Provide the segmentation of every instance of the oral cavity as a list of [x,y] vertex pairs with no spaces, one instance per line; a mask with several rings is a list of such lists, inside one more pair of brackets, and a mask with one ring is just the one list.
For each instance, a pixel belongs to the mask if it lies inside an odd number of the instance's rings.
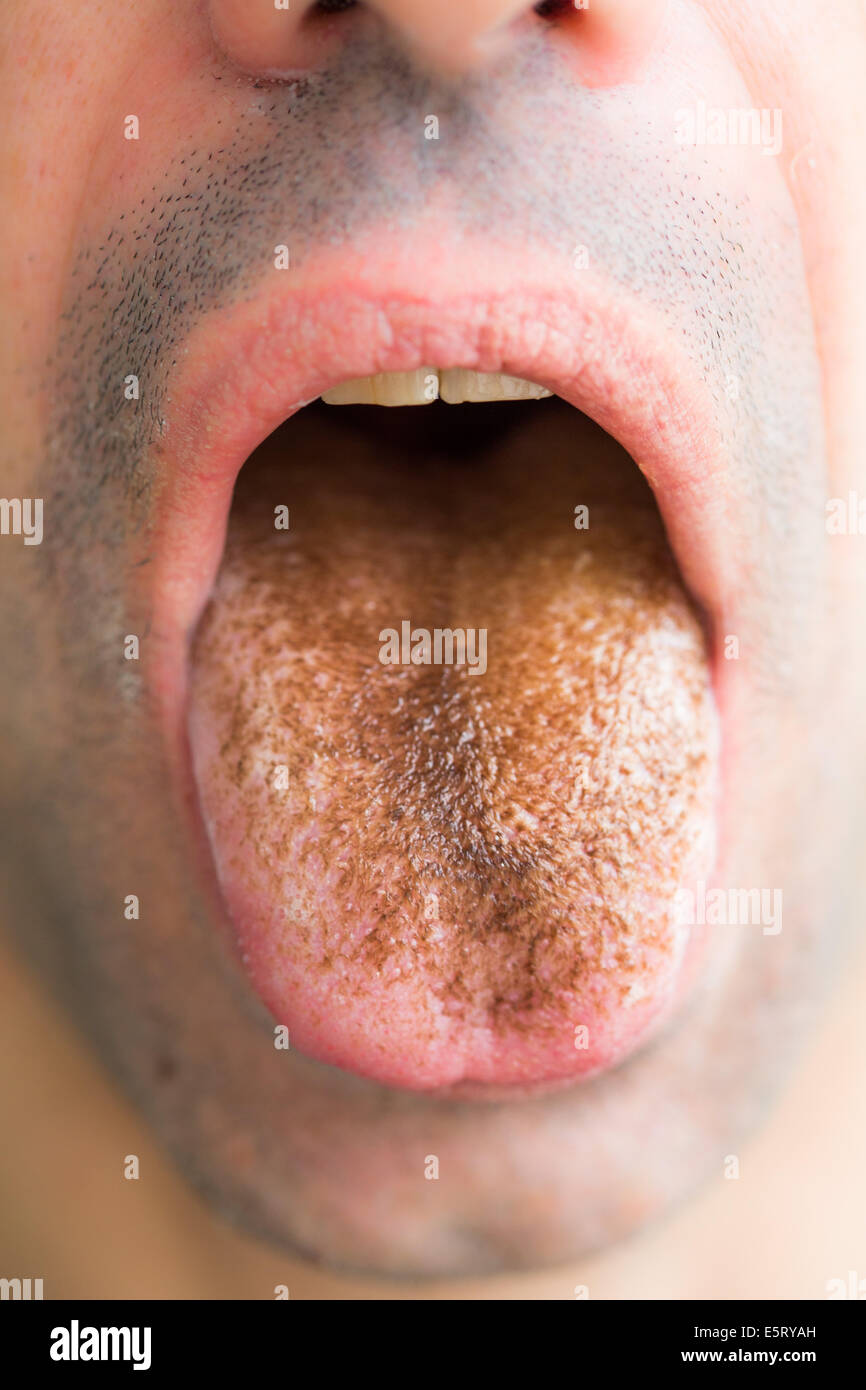
[[[635,466],[606,435],[557,399],[537,404],[382,412],[310,406],[268,441],[240,473],[222,568],[193,651],[190,735],[202,809],[224,895],[248,972],[293,1049],[384,1083],[422,1089],[468,1082],[527,1085],[587,1076],[621,1061],[663,1024],[681,995],[693,940],[675,910],[678,890],[712,875],[717,733],[702,627],[680,581],[653,498]],[[435,656],[460,650],[458,633],[484,647],[484,666]]]
[[553,394],[546,388],[520,378],[500,373],[483,373],[460,368],[441,370],[433,368],[421,368],[413,371],[382,373],[346,381],[323,394],[322,399],[329,405],[367,404],[391,407],[409,405],[426,405],[440,398],[450,405],[468,402],[541,399]]

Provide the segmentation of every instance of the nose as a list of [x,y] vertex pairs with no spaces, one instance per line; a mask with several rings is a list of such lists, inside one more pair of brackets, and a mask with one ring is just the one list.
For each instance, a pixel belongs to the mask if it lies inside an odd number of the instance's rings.
[[422,63],[438,70],[464,70],[481,62],[497,47],[511,23],[534,8],[523,0],[401,0],[364,0],[363,6],[355,0],[286,0],[247,0],[210,0],[212,28],[220,45],[240,66],[251,71],[284,71],[311,66],[331,40],[337,23],[345,24],[349,11],[363,10],[378,17]]
[[341,35],[349,42],[361,23],[377,22],[390,30],[421,65],[433,71],[459,73],[484,65],[515,41],[529,22],[554,26],[559,32],[566,31],[579,56],[579,66],[590,83],[615,80],[623,59],[643,52],[656,28],[664,0],[542,0],[534,5],[524,0],[230,0],[228,0],[209,0],[211,23],[217,43],[236,64],[245,70],[263,75],[284,75],[318,66]]

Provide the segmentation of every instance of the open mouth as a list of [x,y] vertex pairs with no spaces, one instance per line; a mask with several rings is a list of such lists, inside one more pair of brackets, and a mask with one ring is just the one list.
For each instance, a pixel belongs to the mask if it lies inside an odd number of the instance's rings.
[[[711,653],[714,616],[694,590],[723,587],[708,555],[695,563],[694,475],[681,467],[670,487],[651,456],[674,453],[669,437],[649,441],[642,469],[610,434],[559,394],[553,372],[515,376],[515,358],[443,369],[414,341],[373,359],[374,374],[325,366],[314,383],[325,403],[298,389],[284,423],[269,427],[281,408],[273,399],[246,426],[256,445],[239,470],[236,447],[195,447],[195,478],[171,497],[166,534],[182,503],[188,536],[162,574],[185,654],[163,680],[178,742],[189,739],[194,787],[220,890],[248,976],[292,1049],[381,1083],[448,1094],[564,1084],[615,1066],[663,1026],[692,978],[701,940],[677,912],[677,889],[710,878],[715,860],[719,748]],[[192,495],[226,528],[209,526],[207,559],[193,518]],[[678,530],[692,575],[688,587],[668,540]]]

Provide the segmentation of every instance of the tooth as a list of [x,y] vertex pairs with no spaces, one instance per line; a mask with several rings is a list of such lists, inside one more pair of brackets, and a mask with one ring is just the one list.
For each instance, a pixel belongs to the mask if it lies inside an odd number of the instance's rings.
[[441,398],[448,403],[508,400],[538,399],[552,395],[550,391],[536,384],[517,377],[496,373],[481,373],[464,369],[448,369],[440,372],[439,389]]
[[331,405],[370,404],[386,406],[423,405],[437,399],[439,392],[439,374],[435,368],[420,368],[414,371],[381,373],[344,382],[323,394],[322,400]]
[[384,406],[425,405],[439,396],[448,403],[538,399],[552,395],[550,391],[536,384],[517,377],[498,373],[481,373],[464,369],[437,370],[432,368],[421,368],[410,372],[381,373],[344,382],[323,394],[322,399],[330,405],[369,404]]

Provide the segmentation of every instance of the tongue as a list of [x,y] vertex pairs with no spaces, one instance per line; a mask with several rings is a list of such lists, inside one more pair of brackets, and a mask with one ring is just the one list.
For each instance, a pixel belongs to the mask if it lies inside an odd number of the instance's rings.
[[[194,645],[190,736],[201,802],[223,892],[252,980],[294,1049],[385,1083],[428,1089],[462,1082],[529,1085],[586,1075],[615,1064],[658,1028],[681,993],[691,934],[674,912],[677,888],[710,876],[717,729],[702,631],[678,578],[653,499],[634,464],[608,438],[561,401],[526,405],[430,406],[412,411],[310,409],[297,416],[249,461],[239,479],[222,569]],[[444,419],[462,453],[435,440]]]

